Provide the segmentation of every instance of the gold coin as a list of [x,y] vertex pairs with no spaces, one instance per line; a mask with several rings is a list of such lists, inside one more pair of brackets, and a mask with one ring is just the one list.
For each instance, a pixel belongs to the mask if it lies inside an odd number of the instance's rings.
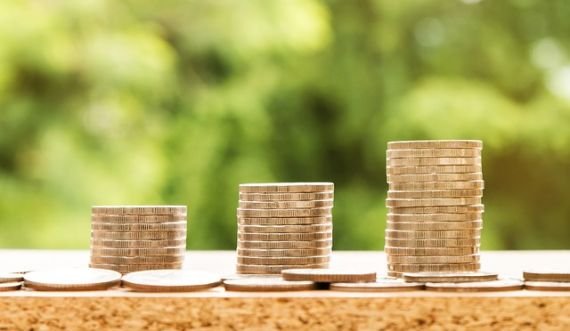
[[243,225],[272,226],[281,225],[283,226],[288,225],[301,225],[324,224],[332,224],[332,216],[324,216],[320,217],[294,217],[290,218],[286,217],[266,218],[255,218],[237,217],[238,224]]
[[318,208],[296,209],[249,209],[237,208],[237,217],[252,218],[258,217],[263,218],[288,217],[292,217],[294,218],[301,217],[330,216],[331,216],[332,212],[332,207],[327,207],[325,208]]
[[185,254],[186,250],[185,245],[175,247],[153,248],[107,248],[91,247],[91,254],[98,256],[122,256],[126,257],[131,256],[152,256],[175,255],[180,255]]
[[459,198],[474,197],[481,198],[483,194],[483,190],[479,189],[473,189],[469,190],[439,190],[417,191],[388,191],[388,199],[423,199],[446,198]]
[[238,233],[238,240],[261,241],[302,241],[317,240],[328,239],[332,238],[332,231],[328,231],[324,232],[304,233]]
[[482,219],[482,212],[474,212],[472,213],[450,214],[398,214],[390,213],[386,216],[388,221],[397,222],[456,222],[473,221]]
[[92,214],[99,215],[122,215],[126,214],[131,215],[184,215],[187,213],[187,207],[179,205],[177,206],[168,206],[166,205],[162,206],[156,205],[158,206],[92,206]]
[[292,249],[247,249],[237,248],[237,256],[269,257],[300,257],[313,256],[330,255],[332,252],[332,246],[321,248]]
[[439,231],[462,230],[477,229],[481,229],[483,224],[481,220],[475,221],[453,222],[395,222],[387,221],[387,229],[392,230],[420,231],[433,231],[435,230]]
[[406,247],[391,247],[387,246],[383,249],[387,255],[394,256],[404,255],[407,256],[454,256],[475,254],[480,252],[479,246],[457,247],[443,247],[445,248],[437,247],[426,247],[422,248]]
[[529,290],[544,291],[570,291],[570,282],[549,282],[531,281],[527,281],[523,284],[525,284],[525,288]]
[[376,272],[371,270],[355,270],[354,268],[344,269],[336,269],[328,268],[322,269],[300,268],[301,269],[291,268],[292,269],[283,270],[282,275],[283,279],[293,281],[305,280],[308,281],[329,283],[344,282],[371,282],[376,281]]
[[239,199],[243,201],[298,201],[321,200],[328,200],[334,198],[334,191],[328,191],[324,192],[304,193],[239,193]]
[[128,223],[118,224],[114,223],[92,222],[91,227],[92,230],[115,231],[171,231],[186,230],[187,225],[185,220],[181,222],[157,223]]
[[380,278],[373,282],[342,283],[334,283],[330,284],[330,290],[349,292],[398,292],[422,290],[424,289],[424,284],[420,283],[412,283],[406,282],[400,279],[388,278]]
[[444,214],[465,213],[484,212],[484,207],[481,203],[476,205],[462,206],[433,206],[411,207],[389,207],[388,209],[389,213],[398,214]]
[[14,291],[19,290],[22,286],[22,282],[6,282],[4,283],[0,283],[0,292]]
[[328,247],[332,246],[332,239],[326,239],[324,240],[317,240],[295,241],[252,241],[238,240],[237,245],[238,248],[259,249],[295,249],[318,248]]
[[442,149],[440,148],[449,149],[459,149],[476,148],[481,149],[483,145],[482,141],[478,140],[413,140],[411,141],[394,141],[388,142],[387,146],[389,150],[402,149]]
[[403,175],[387,175],[387,183],[405,182],[403,183],[410,182],[414,183],[417,182],[435,182],[466,181],[483,180],[483,176],[482,173],[465,173],[461,174],[425,174]]
[[280,274],[282,270],[294,268],[327,268],[329,264],[327,261],[326,263],[306,265],[254,265],[236,264],[236,272],[239,274]]
[[497,280],[482,282],[454,283],[426,283],[426,290],[442,292],[487,292],[510,291],[522,290],[523,286],[523,282],[519,280],[509,279],[500,279],[502,280]]
[[390,190],[412,191],[425,190],[447,190],[470,189],[484,189],[484,180],[477,180],[475,181],[468,181],[446,182],[441,182],[437,181],[433,182],[398,182],[389,184]]
[[434,271],[478,271],[480,268],[480,263],[458,263],[456,264],[447,263],[443,264],[388,264],[388,271],[405,272],[411,272]]
[[400,239],[386,238],[384,243],[388,246],[395,247],[414,247],[412,248],[421,247],[419,248],[428,247],[460,247],[480,245],[480,238],[462,239]]
[[454,148],[450,149],[440,148],[433,148],[429,149],[387,149],[387,156],[392,159],[397,158],[414,158],[423,157],[430,158],[453,157],[481,157],[482,148],[468,148],[464,149]]
[[450,165],[470,165],[481,166],[481,157],[473,158],[461,157],[453,158],[449,158],[443,157],[441,158],[386,158],[387,167],[399,167],[422,166],[427,166]]
[[91,246],[94,248],[159,248],[180,246],[186,244],[186,239],[160,240],[124,240],[102,239],[97,239],[91,238]]
[[479,238],[481,234],[481,229],[479,228],[477,229],[461,230],[439,231],[441,230],[425,231],[418,231],[414,230],[410,231],[404,230],[385,230],[386,238],[395,239],[439,239],[472,238]]
[[129,273],[123,276],[122,281],[123,286],[135,291],[142,292],[187,292],[207,289],[219,286],[221,283],[221,278],[214,274],[202,271],[180,270],[147,270]]
[[123,264],[97,264],[91,263],[89,266],[92,268],[97,268],[116,271],[123,274],[133,272],[147,270],[152,270],[175,269],[182,269],[182,263],[175,262],[177,263],[159,264],[131,264],[127,265]]
[[6,272],[0,272],[0,283],[10,283],[23,281],[23,274],[18,273]]
[[242,233],[302,233],[323,232],[332,230],[332,223],[327,224],[320,224],[298,225],[276,225],[272,226],[258,225],[238,225],[238,231]]
[[100,240],[103,239],[128,240],[167,240],[186,239],[186,231],[173,231],[151,232],[143,232],[145,231],[136,232],[132,231],[128,232],[113,232],[107,231],[91,230],[91,238]]
[[486,272],[477,271],[475,272],[422,272],[404,273],[403,277],[406,281],[413,282],[417,282],[442,283],[450,283],[473,282],[480,282],[498,280],[498,274]]
[[24,275],[24,280],[25,286],[36,290],[61,291],[105,290],[119,284],[121,277],[119,273],[109,270],[86,268],[66,268],[62,269],[54,269],[39,271],[33,271]]
[[225,289],[229,291],[261,291],[265,292],[280,291],[293,291],[314,290],[316,286],[314,282],[308,281],[288,281],[284,280],[280,277],[249,277],[251,278],[232,279],[224,280]]
[[333,207],[333,202],[332,198],[327,200],[318,200],[296,201],[266,201],[262,202],[252,201],[239,201],[239,208],[250,209],[291,209],[310,208]]
[[237,261],[239,264],[252,265],[296,265],[317,264],[326,263],[330,262],[330,258],[329,254],[324,256],[300,257],[255,257],[237,256]]
[[444,165],[440,166],[421,166],[399,167],[387,167],[387,175],[403,175],[426,174],[433,174],[456,173],[477,173],[482,172],[482,166],[474,165]]
[[472,255],[454,256],[408,256],[388,255],[387,258],[388,263],[393,264],[434,264],[457,263],[475,263],[480,261],[480,257],[477,253]]
[[481,197],[471,197],[469,198],[443,198],[421,199],[386,199],[386,206],[398,208],[403,207],[421,207],[444,206],[462,206],[481,205]]
[[523,271],[523,278],[528,281],[534,281],[557,282],[570,282],[570,267],[563,267],[556,269],[553,268],[541,270],[527,270]]
[[120,224],[125,223],[129,224],[136,223],[161,223],[182,221],[186,221],[187,217],[185,214],[180,214],[176,215],[92,215],[92,222],[113,223],[118,223]]
[[126,264],[160,264],[178,262],[182,263],[184,259],[184,255],[158,256],[139,256],[133,257],[111,256],[100,256],[92,255],[90,260],[92,264],[119,264],[117,265]]
[[260,183],[240,184],[239,189],[240,193],[308,193],[313,192],[334,191],[334,184],[330,182],[305,182],[303,183]]

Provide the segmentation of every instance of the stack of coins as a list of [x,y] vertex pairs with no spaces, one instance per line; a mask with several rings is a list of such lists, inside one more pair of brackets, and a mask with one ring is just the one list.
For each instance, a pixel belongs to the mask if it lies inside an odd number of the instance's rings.
[[387,160],[387,178],[389,189],[386,203],[388,210],[385,243],[385,251],[387,255],[389,275],[398,277],[405,272],[448,272],[477,271],[480,267],[480,259],[479,252],[483,210],[482,197],[484,185],[481,160],[482,142],[469,140],[434,140],[432,141],[397,141],[388,143]]
[[91,239],[91,256],[90,267],[108,269],[124,273],[136,271],[155,269],[178,269],[182,267],[186,245],[187,211],[186,206],[94,206],[92,210]]
[[295,268],[326,268],[329,264],[332,246],[332,212],[334,193],[334,183],[267,183],[265,184],[241,184],[239,188],[239,206],[237,210],[238,232],[237,255],[237,274],[279,274],[281,270]]

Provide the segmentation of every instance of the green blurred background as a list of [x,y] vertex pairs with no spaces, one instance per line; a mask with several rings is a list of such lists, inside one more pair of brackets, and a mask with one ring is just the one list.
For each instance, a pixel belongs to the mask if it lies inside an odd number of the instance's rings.
[[484,139],[485,215],[483,249],[569,249],[570,245],[570,1],[562,0],[451,1],[447,0],[403,1],[232,0],[137,1],[0,1],[0,248],[88,248],[91,204],[187,204],[189,208],[189,249],[234,249],[238,183],[266,181],[335,181],[335,249],[382,249],[386,196],[385,158],[387,140],[451,138]]

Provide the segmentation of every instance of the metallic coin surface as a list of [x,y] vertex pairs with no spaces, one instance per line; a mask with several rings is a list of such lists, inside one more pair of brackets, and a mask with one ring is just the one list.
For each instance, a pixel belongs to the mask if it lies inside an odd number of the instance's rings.
[[392,264],[388,263],[388,271],[405,272],[412,272],[435,271],[446,271],[450,272],[469,271],[478,271],[480,268],[480,263],[457,263],[453,264],[449,263],[443,264]]
[[483,189],[465,189],[461,190],[431,190],[409,191],[398,191],[388,190],[388,199],[428,199],[445,198],[449,198],[482,197],[483,193]]
[[332,246],[321,248],[292,249],[253,249],[237,248],[237,256],[262,257],[296,257],[317,256],[330,255],[332,251]]
[[411,282],[448,283],[473,282],[478,282],[493,281],[498,279],[498,273],[483,272],[479,271],[477,272],[426,272],[408,273],[404,273],[403,276],[404,280]]
[[265,218],[254,218],[238,217],[237,221],[239,225],[257,225],[261,226],[288,225],[300,225],[323,224],[332,224],[332,216],[322,216],[320,217],[287,217]]
[[305,268],[299,269],[291,268],[293,269],[282,270],[282,279],[295,281],[300,280],[305,280],[317,282],[333,283],[338,282],[375,282],[377,277],[375,271],[369,270],[341,269],[334,269],[330,268],[322,269],[310,269]]
[[460,247],[446,247],[442,248],[434,247],[421,248],[399,247],[391,247],[387,246],[383,249],[386,253],[392,256],[404,255],[405,256],[454,256],[467,255],[479,253],[480,249],[478,245],[474,246]]
[[258,241],[238,240],[237,245],[238,248],[263,249],[294,249],[317,248],[321,248],[328,247],[332,246],[332,239],[326,239],[322,240],[317,240],[295,241]]
[[482,171],[482,166],[478,165],[442,165],[438,166],[437,165],[433,166],[421,166],[399,167],[387,167],[387,175],[423,174],[442,173],[476,173]]
[[256,183],[240,184],[239,189],[240,193],[277,193],[288,192],[295,193],[310,192],[334,191],[334,184],[330,182],[305,182],[303,183]]
[[265,201],[261,202],[253,201],[239,201],[239,208],[250,209],[275,209],[279,208],[284,209],[291,209],[312,208],[333,207],[333,202],[332,198],[327,200],[316,200],[294,201]]
[[327,231],[325,232],[303,233],[238,233],[238,240],[261,241],[307,241],[327,239],[332,239],[332,231]]
[[125,257],[136,256],[160,256],[181,255],[185,254],[186,250],[185,245],[175,247],[153,248],[107,248],[91,247],[91,255],[102,256],[121,256]]
[[457,222],[470,221],[481,220],[483,213],[481,212],[474,212],[472,213],[457,213],[447,214],[443,213],[425,214],[401,214],[387,213],[387,221],[400,222]]
[[436,230],[440,231],[445,230],[462,230],[477,229],[481,229],[483,224],[481,220],[474,221],[454,222],[397,222],[387,221],[386,229],[391,230],[424,231],[432,231]]
[[0,283],[0,292],[15,291],[20,290],[22,286],[23,283],[21,282],[7,282],[3,283]]
[[542,291],[570,291],[570,282],[555,282],[533,281],[525,281],[525,289],[531,290]]
[[151,223],[149,224],[158,223],[186,221],[188,217],[184,214],[166,215],[101,215],[93,214],[91,217],[92,222],[114,223],[121,224],[125,223],[129,224],[136,223]]
[[434,264],[457,263],[476,263],[480,261],[480,256],[477,254],[471,254],[473,255],[445,256],[410,256],[392,255],[388,255],[387,258],[388,263],[392,264],[396,264],[400,263],[405,264]]
[[185,231],[187,226],[186,221],[179,222],[157,223],[125,223],[121,224],[111,223],[107,223],[92,221],[91,225],[91,229],[97,231],[117,231],[121,232],[154,231]]
[[389,207],[388,210],[389,213],[398,214],[426,214],[465,213],[483,212],[485,207],[481,204],[476,205],[464,206],[435,206],[413,207]]
[[174,231],[157,231],[151,232],[143,231],[137,232],[131,231],[125,232],[115,231],[91,230],[91,238],[99,240],[177,240],[186,239],[186,230]]
[[158,256],[137,256],[133,257],[119,256],[98,256],[92,254],[90,259],[91,263],[96,264],[159,264],[179,262],[184,262],[184,255]]
[[460,206],[481,205],[481,197],[468,197],[466,198],[443,198],[421,199],[386,199],[386,207],[409,207],[450,206]]
[[349,292],[398,292],[422,290],[424,289],[424,283],[414,283],[406,282],[400,279],[390,278],[379,278],[374,282],[341,283],[332,283],[330,286],[330,290]]
[[328,268],[329,264],[327,261],[327,263],[308,265],[265,265],[267,266],[254,265],[236,264],[236,272],[239,274],[280,274],[282,270],[294,268]]
[[237,256],[237,261],[239,264],[252,265],[259,265],[263,266],[270,265],[295,265],[318,264],[326,263],[330,262],[330,255],[325,255],[323,256],[297,257],[257,257]]
[[484,180],[478,180],[476,181],[468,181],[446,182],[400,182],[390,183],[390,190],[407,191],[430,190],[449,190],[472,189],[484,189]]
[[103,239],[99,239],[91,238],[91,247],[94,248],[156,248],[173,247],[182,246],[186,244],[186,239],[160,240],[125,240]]
[[201,271],[169,269],[163,270],[148,270],[129,273],[123,276],[122,281],[123,286],[135,291],[142,292],[187,292],[208,289],[221,285],[221,278],[217,275],[207,272]]
[[174,215],[187,214],[187,207],[180,205],[175,206],[159,205],[154,206],[92,206],[92,214],[99,215],[122,215],[126,214],[133,215]]
[[459,148],[457,149],[473,148],[477,148],[481,149],[483,146],[483,142],[479,140],[413,140],[411,141],[392,141],[387,143],[388,149],[392,150],[399,149],[439,149],[443,148],[448,149]]
[[459,230],[433,230],[429,231],[409,230],[386,230],[385,233],[387,238],[396,239],[450,239],[463,238],[467,239],[474,238],[479,238],[481,234],[481,228],[475,228],[477,229]]
[[332,231],[332,222],[327,224],[319,224],[297,225],[275,225],[271,226],[261,225],[238,225],[238,231],[242,233],[304,233],[319,232]]
[[429,149],[391,149],[387,150],[387,157],[392,158],[409,158],[426,157],[430,158],[451,157],[481,157],[482,148],[469,148],[461,149],[455,148],[451,149],[439,148],[433,148]]
[[387,182],[392,183],[401,182],[406,183],[413,182],[411,183],[420,182],[444,182],[467,181],[482,180],[483,178],[482,173],[466,173],[462,174],[429,174],[407,175],[387,175]]
[[480,238],[464,239],[463,238],[457,239],[398,239],[386,238],[385,243],[387,246],[396,247],[443,247],[447,248],[454,247],[471,247],[476,245],[480,245]]
[[562,268],[557,269],[541,270],[527,270],[523,271],[523,278],[528,281],[534,281],[557,282],[570,282],[570,268],[567,267],[566,269]]
[[18,273],[4,272],[0,272],[0,283],[8,283],[19,282],[23,281],[23,274]]
[[399,167],[422,166],[428,166],[451,165],[472,165],[481,166],[481,158],[479,157],[470,158],[456,157],[442,157],[440,158],[387,158],[386,161],[387,167]]
[[328,191],[324,192],[304,193],[239,193],[239,200],[246,201],[295,201],[318,200],[326,200],[334,198],[334,191]]
[[182,269],[182,263],[176,263],[154,264],[98,264],[90,263],[90,268],[96,268],[109,270],[113,270],[123,274],[126,273],[146,270],[169,269]]
[[228,279],[223,282],[227,291],[266,291],[268,292],[273,291],[292,291],[315,290],[315,283],[311,281],[288,281],[278,277],[247,277],[249,278],[235,279]]
[[303,217],[330,216],[332,213],[332,207],[325,207],[321,208],[316,208],[294,209],[249,209],[237,208],[237,216],[240,217],[250,218],[257,217],[265,218],[286,217],[294,217],[292,218]]
[[76,291],[99,290],[104,290],[110,288],[119,284],[121,278],[121,274],[115,271],[89,268],[66,268],[62,269],[56,269],[30,272],[24,275],[24,283],[27,288],[31,288],[36,290],[51,291]]
[[478,282],[456,283],[425,283],[426,290],[442,292],[488,292],[511,291],[521,290],[523,287],[523,281],[512,279],[502,279],[498,280]]

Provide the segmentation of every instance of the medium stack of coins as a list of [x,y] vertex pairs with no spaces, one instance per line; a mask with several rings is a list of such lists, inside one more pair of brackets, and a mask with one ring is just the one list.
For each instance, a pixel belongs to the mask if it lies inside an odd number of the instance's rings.
[[92,210],[91,239],[91,258],[90,267],[114,270],[123,273],[153,269],[178,269],[182,267],[186,246],[187,210],[186,206],[94,206]]
[[329,264],[332,246],[332,212],[334,193],[334,183],[269,183],[267,184],[241,184],[239,194],[239,206],[237,210],[238,232],[237,255],[237,274],[279,274],[281,270],[295,268],[326,268]]
[[387,179],[389,186],[388,196],[386,202],[388,209],[385,243],[385,251],[387,255],[389,275],[399,277],[405,272],[444,272],[477,271],[480,267],[480,259],[479,252],[483,210],[482,197],[484,186],[481,161],[482,142],[469,140],[435,140],[431,141],[397,141],[388,143],[387,160]]

